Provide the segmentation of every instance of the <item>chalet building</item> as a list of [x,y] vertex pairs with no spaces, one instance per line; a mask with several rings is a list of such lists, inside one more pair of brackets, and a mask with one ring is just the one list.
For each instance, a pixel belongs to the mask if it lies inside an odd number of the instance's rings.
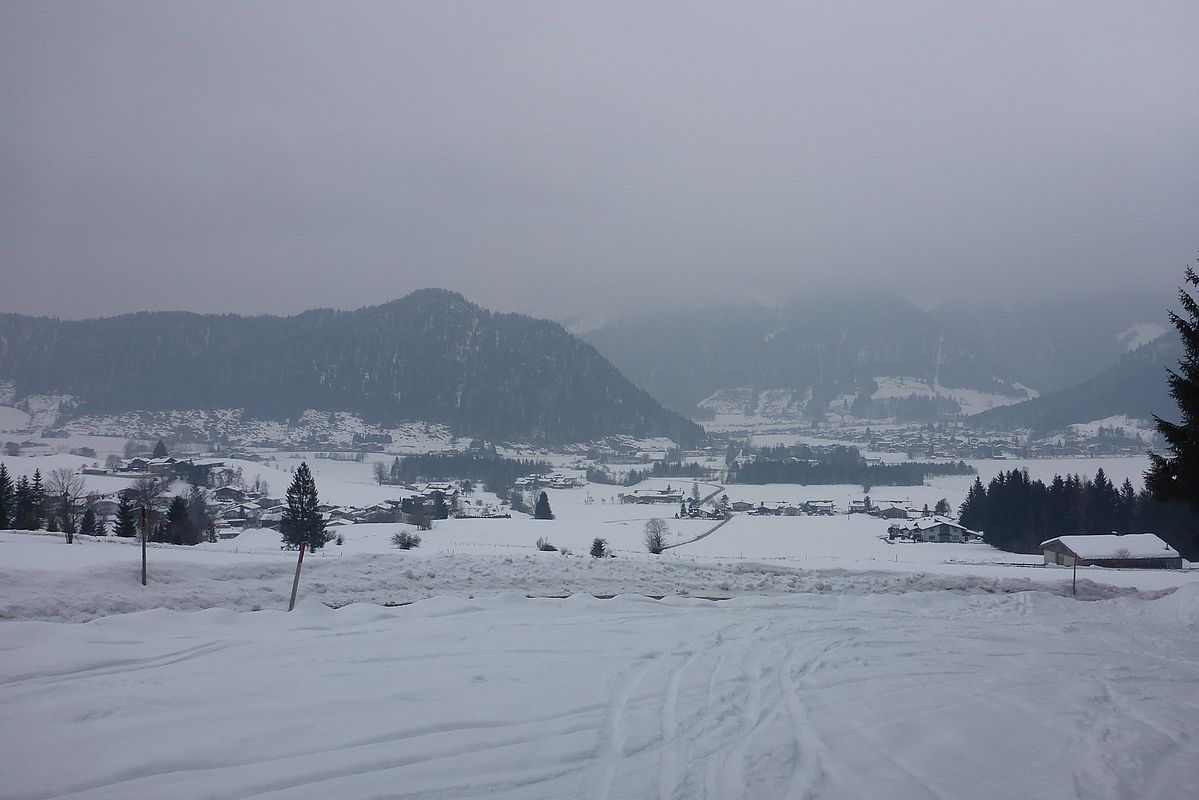
[[1067,566],[1098,566],[1124,568],[1182,569],[1182,560],[1179,553],[1153,533],[1128,534],[1120,535],[1113,533],[1100,535],[1067,535],[1048,540],[1041,544],[1045,564],[1057,564]]
[[245,501],[246,497],[246,492],[233,486],[225,486],[215,489],[212,493],[212,498],[219,502],[241,503]]
[[887,536],[891,539],[906,539],[918,542],[960,543],[981,540],[982,534],[971,530],[945,517],[933,516],[919,519],[907,524],[895,524],[889,527]]

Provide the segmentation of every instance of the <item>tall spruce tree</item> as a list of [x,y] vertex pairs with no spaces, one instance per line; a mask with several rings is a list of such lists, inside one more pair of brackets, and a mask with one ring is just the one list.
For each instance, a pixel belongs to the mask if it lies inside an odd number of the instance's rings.
[[29,530],[38,528],[34,518],[32,492],[28,477],[23,475],[17,480],[14,490],[13,500],[14,516],[14,524],[18,529]]
[[115,535],[119,537],[132,538],[138,536],[138,517],[137,512],[131,500],[123,494],[119,499],[116,515]]
[[197,545],[201,540],[200,532],[193,522],[190,514],[187,500],[181,495],[177,495],[172,501],[168,508],[165,520],[165,540],[173,544],[182,545]]
[[545,492],[541,492],[538,497],[535,505],[533,517],[538,520],[553,520],[554,516],[550,507],[547,494]]
[[29,529],[34,530],[39,529],[47,516],[47,498],[40,469],[36,469],[30,487],[31,514]]
[[305,461],[301,463],[286,494],[288,507],[284,510],[280,528],[284,542],[290,546],[299,547],[302,543],[306,544],[309,550],[316,550],[323,547],[326,541],[325,530],[325,522],[318,507],[319,503],[317,489],[309,467]]
[[[1150,468],[1145,474],[1146,484],[1157,500],[1165,502],[1186,502],[1199,511],[1199,304],[1184,287],[1179,287],[1179,300],[1185,316],[1171,311],[1169,317],[1181,338],[1185,350],[1176,370],[1167,369],[1170,392],[1179,409],[1181,420],[1177,425],[1155,415],[1156,428],[1165,440],[1171,455],[1150,454]],[[1184,280],[1192,286],[1199,287],[1199,277],[1192,268],[1187,267]]]
[[80,535],[89,536],[97,536],[97,517],[94,508],[89,505],[85,510],[82,516],[79,529]]
[[13,482],[5,464],[0,463],[0,530],[15,527],[15,499]]

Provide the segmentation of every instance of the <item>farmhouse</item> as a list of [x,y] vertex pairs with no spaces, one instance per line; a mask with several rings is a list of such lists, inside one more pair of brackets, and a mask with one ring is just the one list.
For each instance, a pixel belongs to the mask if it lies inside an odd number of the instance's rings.
[[893,539],[900,538],[920,542],[963,543],[968,541],[981,539],[981,535],[945,517],[934,516],[916,520],[907,525],[895,524],[888,529],[889,538]]
[[1048,540],[1041,544],[1046,564],[1135,568],[1182,569],[1182,560],[1179,553],[1153,533],[1128,534],[1120,535],[1113,533],[1100,535],[1067,535]]
[[655,503],[672,504],[681,504],[684,497],[683,490],[668,489],[638,489],[629,494],[620,495],[621,502],[632,503],[651,504]]

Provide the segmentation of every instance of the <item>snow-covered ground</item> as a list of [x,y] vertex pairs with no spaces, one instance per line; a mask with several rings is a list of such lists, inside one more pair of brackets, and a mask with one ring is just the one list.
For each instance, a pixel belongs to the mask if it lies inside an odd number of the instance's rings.
[[[60,535],[0,531],[0,798],[344,798],[461,797],[1178,798],[1199,781],[1199,571],[1079,569],[1077,598],[1072,594],[1071,571],[980,545],[886,543],[886,522],[862,517],[736,517],[704,538],[715,522],[671,519],[675,508],[615,503],[620,487],[593,485],[548,493],[557,518],[438,521],[417,551],[398,551],[389,541],[401,524],[355,525],[339,529],[345,541],[305,557],[298,610],[285,614],[297,554],[280,550],[278,533],[265,529],[198,547],[151,546],[148,586],[139,585],[140,546],[111,537],[66,545]],[[364,505],[402,491],[373,483],[370,462],[312,461],[323,500]],[[1027,466],[1034,478],[1103,468],[1117,484],[1128,476],[1138,488],[1145,458],[976,463],[984,482],[1000,470]],[[861,486],[729,485],[730,499],[757,503],[833,499],[842,508],[863,495]],[[973,477],[945,477],[918,487],[874,487],[872,499],[959,503]],[[303,453],[280,453],[268,464],[245,463],[246,478],[262,473],[280,495]],[[650,516],[666,517],[672,549],[657,557],[643,551],[642,526]],[[6,459],[16,475],[84,461],[60,454]],[[605,538],[618,557],[593,560],[587,552],[594,537]],[[108,490],[124,480],[88,477],[90,488]],[[655,479],[648,486],[692,487],[689,479]],[[572,554],[536,550],[539,536]]]
[[1130,597],[1087,603],[1038,592],[995,594],[937,592],[833,596],[745,597],[716,603],[693,599],[527,599],[511,594],[485,599],[438,598],[395,609],[360,604],[337,610],[307,601],[292,614],[148,611],[81,624],[4,623],[0,675],[0,796],[12,800],[52,798],[288,798],[754,798],[1181,798],[1199,782],[1199,711],[1193,690],[1199,675],[1199,587],[1191,586],[1158,600]]

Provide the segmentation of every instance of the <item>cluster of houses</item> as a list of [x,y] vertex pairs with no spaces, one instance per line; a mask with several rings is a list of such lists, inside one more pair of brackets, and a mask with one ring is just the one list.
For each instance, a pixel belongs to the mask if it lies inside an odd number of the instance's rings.
[[582,481],[577,477],[560,473],[555,473],[547,475],[531,475],[515,479],[513,483],[514,488],[522,490],[531,490],[543,488],[562,489],[574,488],[582,485]]
[[742,501],[736,501],[730,504],[730,510],[737,513],[744,513],[755,516],[798,516],[802,515],[817,516],[835,516],[838,512],[835,502],[831,500],[810,500],[797,503],[781,502],[766,503],[761,501],[756,505]]
[[871,428],[838,427],[827,433],[836,440],[851,443],[866,451],[901,453],[914,460],[928,459],[1093,457],[1143,454],[1148,443],[1121,431],[1102,431],[1095,437],[1072,429],[1041,440],[1030,440],[1028,436],[1002,432],[988,432],[972,429],[960,422],[942,422],[937,424],[917,423]]

